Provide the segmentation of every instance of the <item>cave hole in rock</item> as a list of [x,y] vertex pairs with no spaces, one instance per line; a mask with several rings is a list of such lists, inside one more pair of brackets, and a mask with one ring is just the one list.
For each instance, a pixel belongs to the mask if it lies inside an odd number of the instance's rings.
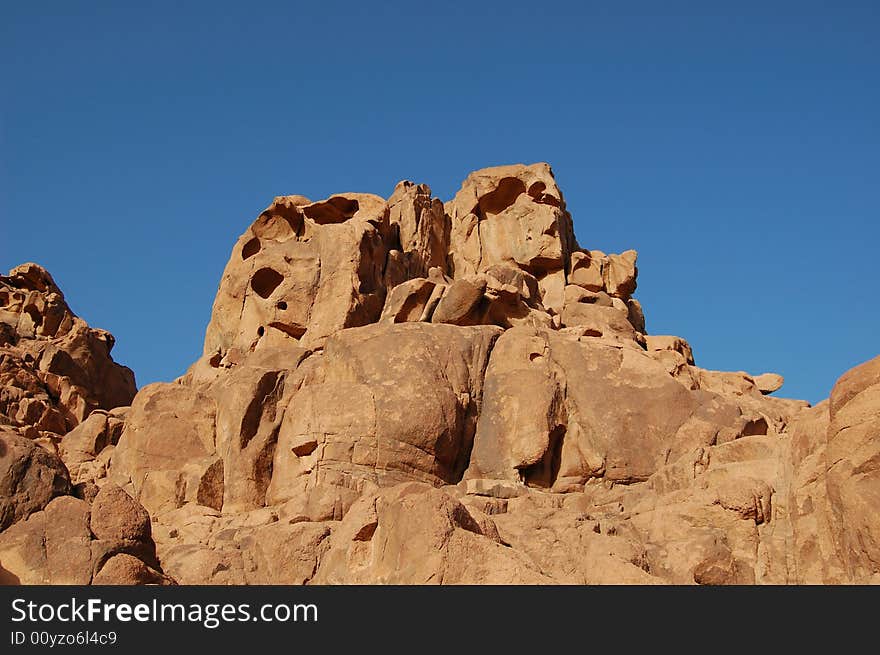
[[280,301],[276,304],[276,308],[283,311],[287,310],[288,306],[286,302],[287,301]]
[[549,445],[541,460],[530,466],[522,467],[520,471],[523,482],[530,487],[551,488],[556,480],[560,469],[562,450],[566,429],[565,425],[559,425],[552,429],[549,435]]
[[746,424],[742,431],[742,437],[748,436],[768,435],[769,426],[767,421],[763,416],[758,418],[749,420]]
[[307,330],[306,326],[296,324],[292,324],[276,321],[269,323],[269,327],[276,329],[295,339],[299,339],[304,335]]
[[245,260],[258,253],[261,248],[261,244],[259,238],[254,237],[244,244],[241,255],[243,260]]
[[304,225],[304,219],[302,214],[296,206],[284,206],[276,203],[270,211],[265,211],[260,215],[251,228],[255,236],[261,239],[273,241],[284,241],[301,235]]
[[260,297],[267,299],[281,283],[284,278],[280,273],[271,268],[261,268],[253,276],[251,280],[251,287]]
[[334,196],[325,201],[306,206],[302,210],[305,215],[319,224],[332,224],[344,222],[353,217],[355,213],[359,210],[359,202],[355,199],[348,198],[344,196]]
[[536,181],[529,187],[527,192],[529,196],[533,198],[536,203],[545,204],[557,207],[561,204],[559,199],[552,195],[545,193],[546,188],[546,184],[540,181]]
[[483,215],[492,214],[499,214],[512,205],[521,194],[526,192],[525,184],[517,178],[508,177],[500,180],[496,189],[479,199],[479,210]]
[[265,332],[265,328],[262,326],[260,326],[257,331],[258,336],[260,337],[264,336]]
[[311,454],[316,450],[318,443],[316,438],[309,437],[292,447],[292,452],[298,457],[305,457]]

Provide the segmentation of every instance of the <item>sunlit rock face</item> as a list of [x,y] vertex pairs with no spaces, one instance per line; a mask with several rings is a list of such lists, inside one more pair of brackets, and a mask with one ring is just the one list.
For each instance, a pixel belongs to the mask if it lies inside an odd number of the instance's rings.
[[[548,164],[491,167],[469,174],[451,201],[436,199],[427,184],[401,181],[389,197],[345,192],[317,202],[298,195],[276,197],[235,243],[216,295],[201,358],[177,381],[148,385],[134,395],[133,381],[109,359],[109,336],[78,325],[46,271],[19,268],[3,280],[2,347],[17,356],[4,359],[3,409],[11,443],[0,476],[4,529],[0,534],[0,574],[24,583],[51,580],[167,584],[448,583],[672,583],[676,584],[863,583],[880,581],[880,533],[877,466],[880,431],[878,358],[841,377],[829,400],[815,407],[771,395],[783,385],[781,375],[702,370],[685,338],[649,334],[645,311],[637,299],[637,252],[610,253],[580,246],[564,198]],[[39,541],[92,545],[65,568],[29,550]],[[67,376],[77,393],[38,395],[49,374]],[[88,372],[77,377],[61,351]]]

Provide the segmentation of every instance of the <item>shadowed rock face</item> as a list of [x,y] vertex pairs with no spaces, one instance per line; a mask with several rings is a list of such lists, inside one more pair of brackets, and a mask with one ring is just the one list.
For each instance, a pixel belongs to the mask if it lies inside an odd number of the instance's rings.
[[[496,167],[473,172],[445,205],[423,184],[399,182],[388,200],[369,194],[343,193],[315,203],[302,196],[279,196],[237,240],[221,280],[201,357],[180,379],[141,388],[128,409],[113,409],[119,390],[84,386],[79,396],[93,403],[62,429],[57,457],[34,456],[37,418],[16,406],[16,461],[29,461],[0,480],[7,530],[0,534],[0,566],[20,581],[61,580],[242,584],[367,583],[645,583],[710,584],[875,582],[880,580],[879,358],[843,375],[828,401],[817,406],[768,395],[782,387],[782,376],[699,369],[690,345],[681,337],[647,334],[645,311],[637,299],[637,252],[608,253],[579,246],[564,199],[547,164]],[[34,540],[89,545],[75,571],[57,570],[48,553],[35,560],[26,546]],[[44,325],[66,321],[44,273],[9,276],[43,293]],[[45,338],[21,300],[14,332]]]

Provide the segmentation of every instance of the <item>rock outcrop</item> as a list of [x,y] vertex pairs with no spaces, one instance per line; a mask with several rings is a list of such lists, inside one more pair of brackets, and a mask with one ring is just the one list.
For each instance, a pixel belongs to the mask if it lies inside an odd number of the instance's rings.
[[[829,400],[816,406],[772,396],[784,383],[780,375],[706,370],[697,366],[692,347],[681,337],[648,334],[645,312],[637,298],[637,252],[609,253],[580,247],[562,194],[547,164],[494,167],[470,174],[455,197],[444,205],[424,183],[400,182],[389,198],[345,192],[315,203],[302,196],[278,196],[236,242],[215,299],[202,355],[180,379],[144,386],[132,400],[133,383],[105,358],[92,377],[64,373],[77,393],[46,395],[44,405],[30,411],[28,376],[16,372],[1,405],[15,434],[1,472],[0,567],[18,581],[220,584],[632,583],[651,584],[859,583],[880,581],[880,357],[842,376]],[[32,341],[60,348],[69,311],[49,275],[31,266],[18,269],[3,284],[38,294],[6,303],[18,311],[10,347],[33,353]],[[33,354],[7,370],[46,372],[59,355]],[[52,558],[54,544],[82,553],[63,565]],[[48,430],[47,407],[65,418]],[[52,545],[41,554],[28,551],[36,539]]]
[[11,426],[29,438],[39,440],[51,449],[58,445],[62,436],[77,426],[95,409],[107,410],[130,404],[137,390],[132,370],[114,363],[110,355],[115,340],[109,332],[92,328],[70,310],[61,291],[47,271],[36,264],[24,264],[13,269],[8,276],[0,276],[0,425]]
[[70,310],[62,293],[48,272],[36,264],[25,264],[0,277],[0,497],[0,584],[173,584],[173,580],[162,573],[150,531],[150,517],[141,505],[120,488],[106,483],[106,461],[120,435],[124,416],[136,393],[134,373],[112,360],[113,335],[90,327]]

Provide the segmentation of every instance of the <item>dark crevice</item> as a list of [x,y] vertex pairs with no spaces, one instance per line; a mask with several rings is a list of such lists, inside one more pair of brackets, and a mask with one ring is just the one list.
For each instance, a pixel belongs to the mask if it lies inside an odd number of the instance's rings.
[[283,379],[277,371],[265,373],[259,381],[253,398],[246,410],[242,420],[240,434],[240,446],[243,450],[257,433],[262,419],[274,420],[276,405],[283,389]]
[[464,409],[465,417],[464,439],[460,447],[458,455],[451,471],[450,484],[458,484],[463,478],[464,474],[470,465],[476,430],[477,425],[482,408],[482,395],[485,384],[486,375],[494,348],[501,334],[494,334],[488,346],[482,368],[478,373],[480,393],[470,398],[469,406]]
[[558,425],[550,431],[548,447],[540,461],[520,469],[521,476],[526,485],[530,487],[551,488],[556,481],[560,469],[562,450],[566,429],[565,425]]

